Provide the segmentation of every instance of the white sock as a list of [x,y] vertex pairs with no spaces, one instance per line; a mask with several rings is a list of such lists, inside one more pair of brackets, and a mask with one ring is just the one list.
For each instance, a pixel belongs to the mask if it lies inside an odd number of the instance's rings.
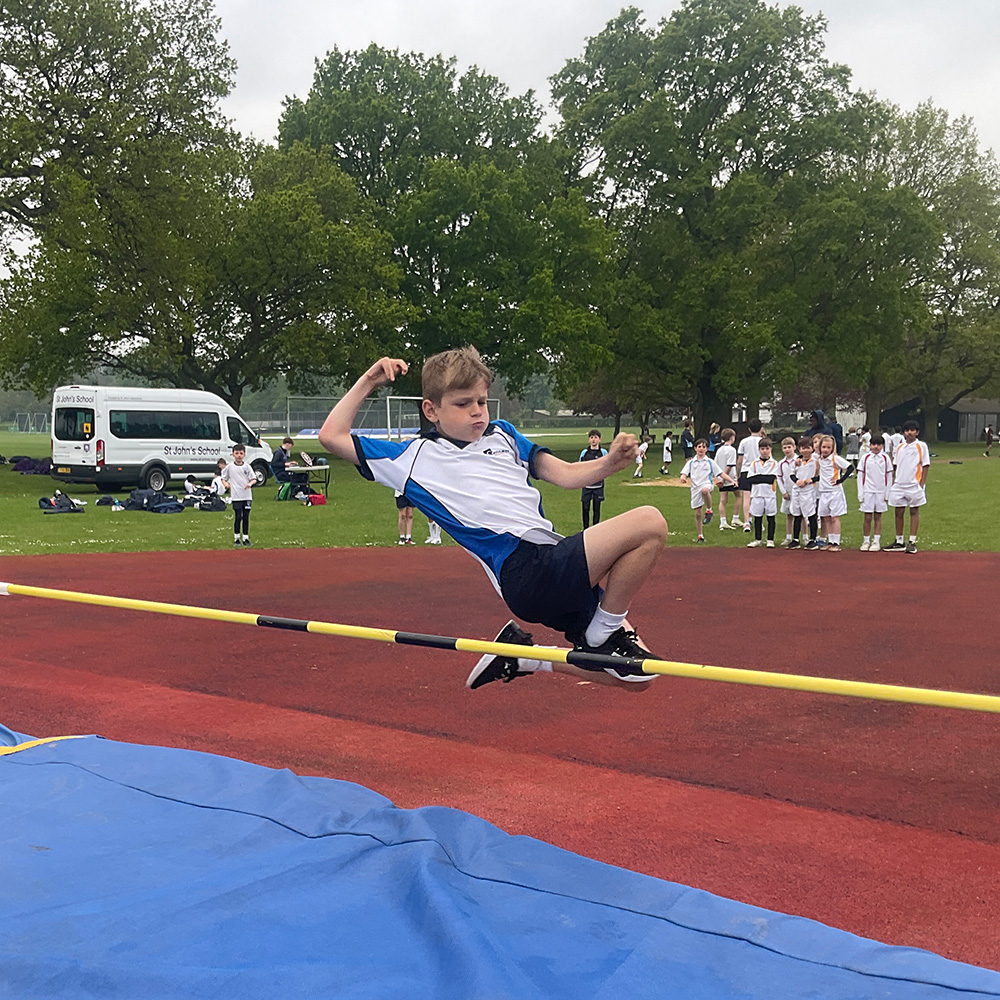
[[917,535],[912,534],[908,537],[911,543],[916,543],[917,539]]
[[585,633],[584,637],[587,644],[592,647],[599,646],[615,632],[625,622],[628,612],[620,614],[613,614],[606,611],[599,605]]
[[840,533],[829,533],[828,538],[830,544],[835,544],[839,545],[841,537]]
[[866,534],[863,538],[864,543],[869,544],[870,544],[870,536]]
[[553,663],[546,661],[541,661],[518,657],[518,671],[533,672],[551,672],[553,668]]
[[903,535],[897,535],[896,538],[896,544],[902,545],[904,543],[904,539]]
[[880,546],[880,535],[874,535],[872,540],[874,544],[879,544]]

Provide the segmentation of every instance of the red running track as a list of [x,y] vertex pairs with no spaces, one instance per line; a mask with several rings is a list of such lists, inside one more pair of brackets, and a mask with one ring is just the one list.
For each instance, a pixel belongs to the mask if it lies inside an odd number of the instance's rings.
[[[667,678],[641,696],[548,674],[468,692],[463,682],[475,656],[16,597],[0,599],[4,698],[0,723],[35,736],[95,732],[118,740],[185,747],[360,782],[405,807],[447,804],[480,815],[512,833],[531,835],[594,858],[892,943],[927,948],[951,958],[1000,970],[1000,834],[997,781],[999,716]],[[634,608],[633,619],[659,655],[684,661],[1000,694],[989,608],[1000,564],[997,554],[928,553],[917,555],[670,549]],[[14,582],[250,612],[491,639],[507,614],[478,567],[455,547],[409,549],[269,550],[0,558],[0,578]],[[537,642],[560,639],[539,629]]]

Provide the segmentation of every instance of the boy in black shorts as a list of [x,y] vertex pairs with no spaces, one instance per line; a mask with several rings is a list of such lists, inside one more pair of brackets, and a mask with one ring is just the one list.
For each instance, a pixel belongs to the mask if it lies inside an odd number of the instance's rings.
[[[423,412],[434,428],[407,442],[388,442],[351,433],[352,422],[369,393],[408,371],[403,360],[384,358],[374,364],[332,410],[319,434],[320,442],[331,452],[356,465],[363,476],[405,493],[411,502],[478,559],[509,608],[524,621],[537,622],[564,633],[577,650],[624,659],[620,666],[584,668],[569,664],[490,655],[479,661],[466,683],[471,689],[496,680],[507,680],[546,669],[635,690],[644,689],[653,678],[632,661],[653,656],[626,621],[629,605],[661,552],[667,536],[667,524],[657,507],[638,507],[566,538],[556,534],[542,512],[539,492],[530,479],[541,479],[568,489],[579,489],[632,465],[639,445],[634,435],[618,434],[604,457],[588,463],[566,462],[526,438],[506,421],[489,421],[486,396],[493,377],[473,347],[433,355],[423,364]],[[532,638],[512,621],[499,634],[496,641],[530,644]]]

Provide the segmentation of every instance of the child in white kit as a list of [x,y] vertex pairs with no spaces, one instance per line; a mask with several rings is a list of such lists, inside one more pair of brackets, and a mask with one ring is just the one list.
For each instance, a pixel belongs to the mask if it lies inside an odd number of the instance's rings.
[[767,517],[767,548],[774,548],[775,519],[777,511],[776,486],[778,471],[778,463],[771,455],[772,444],[769,438],[761,436],[757,445],[759,457],[751,462],[746,472],[750,493],[749,513],[753,520],[755,538],[746,547],[758,547],[762,546],[763,518]]
[[794,475],[795,481],[789,508],[793,518],[793,539],[788,548],[799,548],[803,518],[807,519],[809,528],[809,539],[804,548],[813,549],[818,548],[818,529],[817,512],[819,472],[818,458],[813,449],[814,437],[802,436],[799,442],[799,456],[794,463]]
[[781,495],[780,512],[786,515],[786,535],[784,541],[780,544],[785,548],[790,547],[793,539],[794,518],[791,511],[792,494],[795,489],[795,465],[797,457],[795,449],[795,439],[789,436],[782,439],[782,458],[778,460],[778,471],[777,488]]
[[882,515],[888,508],[888,495],[893,482],[892,464],[887,454],[883,452],[884,440],[881,434],[875,434],[870,441],[870,450],[861,457],[858,469],[858,491],[861,510],[864,514],[862,551],[880,551],[880,543]]
[[[733,484],[724,482],[720,489],[720,525],[720,530],[735,530],[738,511],[739,494],[738,490],[736,466],[737,462],[737,451],[734,444],[736,437],[735,429],[726,428],[721,431],[721,444],[717,450],[714,459],[725,475],[731,480]],[[731,494],[733,498],[733,524],[727,523],[727,498]]]
[[734,482],[731,478],[725,475],[716,461],[707,457],[708,441],[704,438],[699,438],[694,445],[696,455],[686,462],[681,473],[681,481],[685,484],[690,482],[691,492],[691,509],[694,510],[698,544],[704,543],[704,537],[701,524],[710,522],[712,516],[711,497],[715,485],[724,481]]
[[660,471],[662,475],[669,475],[669,468],[672,458],[672,432],[668,430],[665,434],[663,443],[662,460]]
[[847,513],[848,507],[842,483],[850,475],[853,468],[852,464],[837,454],[834,438],[829,435],[818,436],[820,449],[819,466],[819,493],[817,507],[817,512],[822,524],[822,532],[827,539],[826,551],[841,552],[841,517]]
[[[888,504],[895,508],[896,537],[894,542],[886,547],[884,551],[904,551],[911,554],[917,552],[917,537],[920,509],[927,502],[925,489],[930,462],[929,450],[926,444],[918,439],[919,425],[915,420],[907,420],[903,426],[904,441],[896,446],[893,456],[893,463],[895,467],[895,480],[888,497]],[[908,506],[910,511],[910,533],[909,540],[904,546],[903,537],[905,511]]]

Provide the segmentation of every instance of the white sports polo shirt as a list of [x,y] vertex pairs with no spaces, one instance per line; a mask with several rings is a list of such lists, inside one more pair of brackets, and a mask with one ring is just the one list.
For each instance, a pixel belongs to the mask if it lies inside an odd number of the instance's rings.
[[353,435],[361,476],[405,493],[414,506],[439,525],[482,564],[499,594],[499,577],[504,562],[522,539],[535,543],[554,544],[562,538],[543,514],[540,494],[530,480],[538,477],[533,464],[538,454],[549,450],[530,441],[505,420],[490,423],[480,440],[459,445],[433,430],[409,442],[395,442]]

